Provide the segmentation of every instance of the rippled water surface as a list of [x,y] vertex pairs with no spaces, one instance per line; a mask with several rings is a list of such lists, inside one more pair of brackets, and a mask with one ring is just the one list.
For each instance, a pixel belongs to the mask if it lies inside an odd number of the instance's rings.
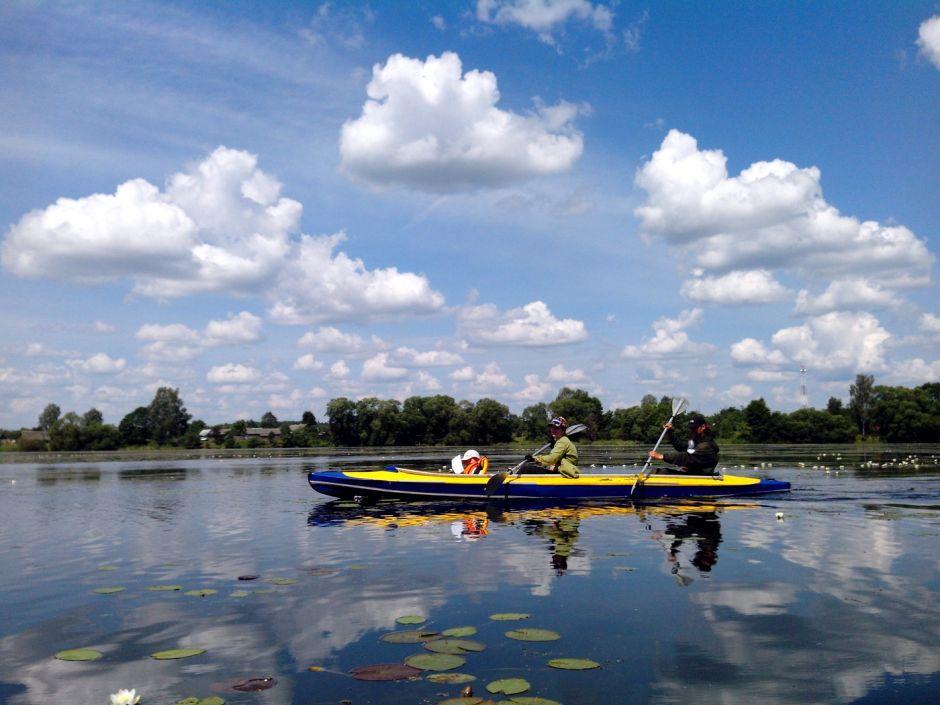
[[[144,705],[171,705],[184,697],[219,695],[228,703],[354,704],[439,703],[465,687],[422,681],[363,682],[347,675],[358,666],[402,661],[423,647],[380,641],[387,632],[416,628],[395,623],[403,615],[421,616],[429,632],[470,625],[485,648],[453,671],[474,675],[474,695],[487,696],[485,685],[500,678],[525,678],[531,695],[570,705],[621,703],[937,703],[940,681],[940,448],[907,448],[876,451],[782,448],[728,452],[722,457],[741,474],[771,476],[794,483],[791,494],[713,504],[587,505],[566,508],[481,506],[391,502],[362,507],[316,495],[305,482],[308,470],[365,461],[360,457],[0,465],[0,703],[40,705],[104,705],[118,688],[136,688]],[[524,643],[504,636],[519,627],[554,630],[560,640]],[[546,665],[558,656],[592,659],[599,669],[567,672]],[[102,651],[99,661],[67,662],[53,658],[57,651],[81,647]],[[206,652],[188,659],[157,661],[150,653],[193,646]],[[262,692],[238,692],[233,685],[247,678],[276,678],[275,686]],[[417,466],[446,461],[443,454],[409,457]],[[494,621],[491,614],[528,613],[525,621]],[[599,468],[612,453],[584,454]],[[155,585],[180,585],[179,591],[148,591]],[[184,594],[199,588],[218,591],[203,597]],[[102,587],[124,587],[111,595],[93,592]]]

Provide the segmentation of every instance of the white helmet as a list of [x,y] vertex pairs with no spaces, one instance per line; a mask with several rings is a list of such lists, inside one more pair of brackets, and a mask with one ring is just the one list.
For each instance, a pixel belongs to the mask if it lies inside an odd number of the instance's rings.
[[462,456],[462,460],[465,461],[475,458],[479,459],[482,456],[475,450],[471,449],[464,452]]

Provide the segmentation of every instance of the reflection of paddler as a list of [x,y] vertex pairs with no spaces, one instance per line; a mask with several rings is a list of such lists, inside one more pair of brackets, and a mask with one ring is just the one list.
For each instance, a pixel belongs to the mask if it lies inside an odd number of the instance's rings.
[[484,517],[466,517],[459,521],[456,521],[451,524],[451,530],[453,535],[457,538],[462,538],[468,540],[473,540],[488,535],[488,526],[489,520]]
[[722,539],[718,515],[714,512],[684,514],[677,522],[668,522],[663,534],[674,537],[668,551],[668,560],[677,564],[680,548],[684,541],[692,538],[696,541],[697,549],[692,558],[691,563],[702,572],[709,572],[718,561],[717,551]]
[[551,553],[551,563],[553,568],[561,574],[568,568],[567,562],[569,557],[574,553],[579,534],[580,518],[575,515],[555,519],[548,521],[537,521],[526,522],[532,529],[531,533],[547,539]]

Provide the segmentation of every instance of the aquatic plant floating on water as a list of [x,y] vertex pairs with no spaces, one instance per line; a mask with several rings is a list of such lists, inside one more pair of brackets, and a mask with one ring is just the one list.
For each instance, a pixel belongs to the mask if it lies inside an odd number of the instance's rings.
[[214,589],[205,588],[201,589],[188,590],[184,594],[191,596],[205,597],[217,594],[218,590]]
[[477,677],[470,674],[460,673],[433,673],[426,677],[426,681],[442,684],[461,684],[475,681]]
[[556,658],[548,661],[548,665],[553,668],[567,670],[587,670],[599,668],[600,664],[594,661],[588,659],[568,658]]
[[103,587],[94,589],[93,592],[97,594],[108,595],[123,591],[127,588],[120,586],[110,586],[108,587]]
[[523,641],[531,641],[535,642],[546,641],[553,641],[562,638],[557,632],[545,629],[523,629],[507,631],[506,636],[512,639]]
[[460,667],[466,663],[466,659],[459,655],[445,654],[428,653],[424,654],[416,654],[405,659],[405,664],[422,670],[443,671],[451,670]]
[[146,588],[149,591],[153,591],[157,592],[164,591],[178,591],[182,590],[182,585],[153,585]]
[[457,627],[444,630],[442,634],[447,637],[454,637],[459,638],[472,636],[476,634],[478,630],[474,627],[470,626],[465,626],[461,627]]
[[157,660],[172,660],[188,658],[205,653],[206,649],[194,648],[185,648],[183,649],[174,649],[157,652],[151,655],[151,657]]
[[437,705],[480,705],[484,702],[483,698],[471,696],[460,696],[462,697],[449,698],[439,702]]
[[410,630],[406,631],[396,631],[387,633],[381,636],[380,640],[387,643],[410,644],[420,643],[440,638],[441,634],[435,631],[423,630]]
[[528,619],[531,615],[527,613],[498,613],[490,615],[490,619],[496,621],[511,621]]
[[519,705],[563,705],[556,701],[540,697],[520,696],[510,698],[510,702]]
[[487,684],[486,688],[488,692],[495,694],[513,695],[525,692],[529,690],[531,686],[526,680],[519,678],[510,678],[506,679],[500,679]]
[[282,586],[292,585],[296,584],[298,580],[292,578],[282,577],[275,577],[267,580],[272,584]]
[[194,696],[187,697],[174,703],[174,705],[225,705],[225,700],[218,696],[213,695],[201,699]]
[[118,692],[110,695],[110,700],[109,705],[137,705],[140,701],[140,696],[136,694],[136,689],[119,689]]
[[235,683],[232,687],[234,690],[242,692],[256,692],[270,689],[277,684],[277,680],[272,677],[261,677],[259,678],[251,678]]
[[481,642],[464,639],[447,638],[447,639],[432,640],[424,644],[424,648],[429,651],[436,653],[460,655],[469,652],[481,652],[487,647]]
[[56,653],[54,657],[59,660],[68,661],[92,661],[100,659],[103,655],[102,652],[88,648],[80,648],[78,649],[63,650]]
[[426,618],[422,616],[418,615],[405,615],[397,618],[396,621],[397,623],[405,625],[412,625],[421,624],[425,622]]
[[356,680],[371,681],[390,681],[411,680],[419,678],[421,673],[421,669],[399,663],[387,663],[358,667],[349,672]]

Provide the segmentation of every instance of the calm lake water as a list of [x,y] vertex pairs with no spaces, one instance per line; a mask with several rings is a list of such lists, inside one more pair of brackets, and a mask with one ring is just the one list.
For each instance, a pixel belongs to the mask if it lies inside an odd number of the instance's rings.
[[[233,704],[433,704],[459,695],[464,684],[356,681],[347,673],[358,666],[397,662],[425,651],[420,644],[386,643],[381,635],[417,628],[395,623],[406,614],[422,617],[427,631],[473,626],[484,651],[468,653],[454,672],[470,674],[475,696],[487,696],[486,684],[502,678],[524,678],[531,686],[523,695],[574,705],[622,703],[940,703],[940,447],[865,449],[804,448],[736,449],[722,457],[739,474],[771,476],[794,483],[790,494],[717,503],[513,508],[392,502],[363,507],[317,495],[305,482],[309,469],[377,463],[362,456],[0,465],[0,703],[15,705],[104,705],[118,688],[135,688],[144,705],[171,705],[184,698],[216,695]],[[505,632],[521,628],[555,630],[560,639],[532,643],[508,638]],[[593,659],[600,668],[574,672],[548,667],[550,658]],[[71,662],[54,659],[57,651],[91,647],[104,655],[97,661]],[[205,648],[205,653],[180,660],[154,660],[149,654],[176,648]],[[447,452],[424,453],[399,463],[425,467],[446,462]],[[249,678],[277,680],[269,690],[241,693],[232,686]],[[614,462],[617,451],[590,448],[585,466]],[[492,620],[499,613],[528,613],[523,621]],[[149,591],[158,585],[179,585],[181,590]],[[110,586],[124,589],[108,595],[93,591]],[[185,593],[194,590],[216,590],[204,597]]]

